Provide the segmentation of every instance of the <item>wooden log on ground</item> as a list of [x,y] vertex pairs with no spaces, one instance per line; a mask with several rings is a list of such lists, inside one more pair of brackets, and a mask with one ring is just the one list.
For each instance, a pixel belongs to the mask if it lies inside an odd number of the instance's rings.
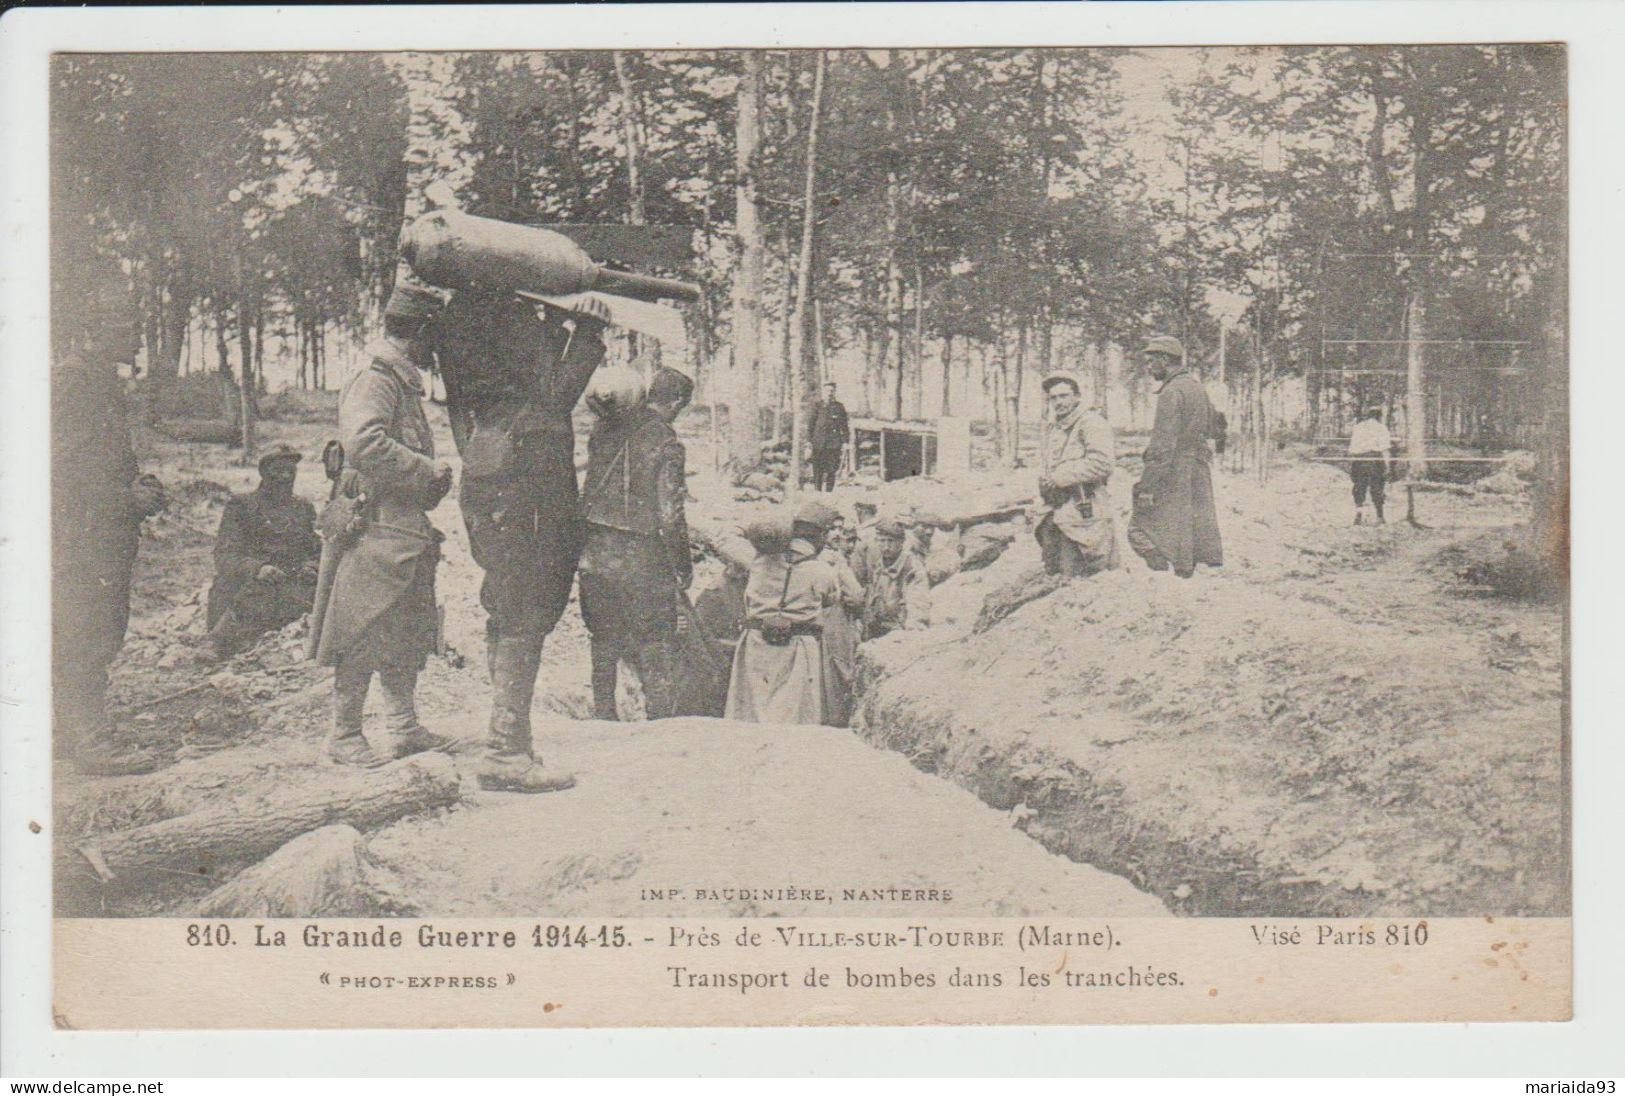
[[362,834],[350,825],[324,826],[291,840],[262,862],[251,866],[201,900],[196,910],[197,916],[272,918],[363,916],[377,913],[371,878],[374,868],[364,852]]
[[454,762],[447,754],[418,754],[376,770],[334,767],[297,784],[275,786],[246,801],[222,801],[184,815],[103,836],[78,848],[103,882],[158,870],[203,877],[215,874],[224,865],[261,858],[303,833],[340,822],[365,831],[413,814],[453,804],[459,800],[459,779]]
[[912,516],[915,522],[941,529],[964,529],[983,524],[1011,521],[1023,517],[1035,503],[1031,501],[1014,502],[991,509],[954,513],[941,513],[933,511],[918,511]]

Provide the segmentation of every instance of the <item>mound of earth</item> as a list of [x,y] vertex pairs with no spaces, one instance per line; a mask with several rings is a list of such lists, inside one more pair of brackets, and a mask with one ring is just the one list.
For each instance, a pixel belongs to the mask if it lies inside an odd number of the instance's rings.
[[1401,912],[1555,914],[1567,907],[1562,818],[1561,612],[1450,596],[1429,564],[1455,533],[1343,525],[1343,485],[1326,468],[1286,469],[1269,489],[1288,518],[1273,529],[1247,518],[1257,487],[1227,476],[1227,568],[1184,581],[1137,566],[1046,590],[1012,588],[1009,615],[989,614],[981,630],[953,630],[935,643],[892,635],[863,647],[863,735],[1022,817],[1026,832],[1067,855],[1124,875],[1181,911],[1210,915],[1376,915]]

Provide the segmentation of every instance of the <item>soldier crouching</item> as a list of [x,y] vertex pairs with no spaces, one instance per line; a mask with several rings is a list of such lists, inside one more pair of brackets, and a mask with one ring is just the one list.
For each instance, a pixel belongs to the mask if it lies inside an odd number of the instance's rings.
[[284,444],[264,454],[259,461],[260,483],[252,493],[233,496],[224,508],[214,550],[215,576],[208,595],[207,620],[210,629],[200,656],[208,662],[228,659],[265,633],[293,622],[310,611],[314,599],[321,544],[314,527],[314,506],[292,493],[300,453]]
[[[432,365],[431,353],[419,334],[424,318],[399,308],[393,298],[385,320],[385,336],[371,346],[371,361],[349,377],[340,395],[339,420],[348,464],[335,499],[323,516],[323,557],[312,624],[311,653],[320,663],[335,667],[333,727],[327,750],[334,761],[368,765],[447,745],[448,739],[425,730],[418,722],[414,699],[418,675],[436,644],[437,620],[434,579],[441,537],[426,515],[451,489],[451,468],[435,461],[433,440],[421,403],[423,387],[420,371]],[[374,750],[363,735],[363,710],[373,675],[380,679],[388,738],[386,748]]]
[[594,718],[616,721],[617,665],[624,660],[635,667],[643,690],[647,719],[662,719],[674,715],[676,692],[678,599],[693,581],[684,503],[686,490],[684,450],[671,425],[692,397],[693,383],[686,375],[664,367],[656,372],[646,394],[640,377],[633,369],[615,369],[600,377],[587,401],[599,418],[591,439],[583,507],[588,530],[580,567],[581,611],[591,636]]

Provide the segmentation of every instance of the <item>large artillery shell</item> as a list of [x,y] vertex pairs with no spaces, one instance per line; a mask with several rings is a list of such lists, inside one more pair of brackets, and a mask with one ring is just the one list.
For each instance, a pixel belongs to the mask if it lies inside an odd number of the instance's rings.
[[600,272],[586,253],[570,239],[556,232],[485,218],[445,208],[419,217],[402,231],[400,251],[418,278],[434,286],[450,289],[482,288],[548,294],[576,293],[592,288]]

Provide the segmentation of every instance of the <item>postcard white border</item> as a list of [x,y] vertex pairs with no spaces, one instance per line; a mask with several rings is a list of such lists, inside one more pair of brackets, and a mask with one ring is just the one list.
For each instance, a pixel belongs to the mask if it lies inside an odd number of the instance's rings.
[[[1625,358],[1616,327],[1625,243],[1625,149],[1619,106],[1625,99],[1625,6],[1583,0],[1366,2],[627,6],[448,8],[61,9],[8,11],[0,22],[0,171],[0,562],[0,919],[0,1071],[9,1076],[705,1074],[1463,1075],[1576,1076],[1622,1073],[1616,1034],[1625,1028],[1621,983],[1625,978],[1625,892],[1617,868],[1625,820],[1617,778],[1625,769],[1618,557],[1625,533],[1620,514],[1619,408],[1625,408]],[[17,362],[46,362],[45,64],[52,50],[607,48],[886,45],[1172,45],[1489,40],[1565,41],[1570,46],[1574,577],[1575,856],[1575,1020],[1569,1024],[917,1029],[349,1033],[74,1033],[49,1027],[48,835],[31,835],[28,820],[49,821],[45,719],[47,589],[46,371],[16,369]]]

